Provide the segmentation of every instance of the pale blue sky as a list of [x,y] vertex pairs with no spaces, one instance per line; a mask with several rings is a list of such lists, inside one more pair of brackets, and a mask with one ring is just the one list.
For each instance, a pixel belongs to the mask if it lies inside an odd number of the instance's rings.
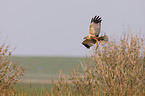
[[15,55],[24,55],[59,56],[84,56],[91,51],[86,49],[81,43],[84,36],[88,35],[90,21],[93,16],[98,15],[102,17],[102,26],[101,30],[107,34],[111,38],[118,36],[122,33],[123,25],[129,25],[133,32],[141,32],[142,35],[145,35],[145,0],[0,0],[0,23],[1,39],[3,40],[7,38],[8,42],[9,40],[12,48],[17,47],[13,53]]

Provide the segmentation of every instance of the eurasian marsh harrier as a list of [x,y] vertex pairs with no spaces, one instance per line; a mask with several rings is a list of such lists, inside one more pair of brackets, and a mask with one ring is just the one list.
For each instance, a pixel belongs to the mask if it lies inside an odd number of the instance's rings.
[[92,45],[96,43],[96,50],[98,47],[98,42],[102,43],[103,44],[107,42],[108,41],[108,37],[106,35],[102,36],[99,37],[101,27],[101,23],[102,19],[98,16],[95,16],[95,17],[91,19],[91,22],[89,30],[89,35],[83,38],[85,39],[82,43],[85,47],[90,48],[92,46],[94,46]]

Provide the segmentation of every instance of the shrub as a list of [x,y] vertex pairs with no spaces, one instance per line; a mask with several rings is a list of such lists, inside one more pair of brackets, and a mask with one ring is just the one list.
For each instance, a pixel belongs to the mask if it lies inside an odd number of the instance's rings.
[[14,95],[14,85],[24,74],[26,68],[22,67],[23,66],[19,66],[16,64],[12,64],[11,56],[11,52],[8,52],[9,46],[5,44],[7,43],[3,43],[0,47],[0,96],[5,96]]
[[62,75],[60,79],[56,84],[55,89],[57,90],[53,91],[59,96],[70,96],[68,95],[75,96],[125,96],[144,96],[145,94],[145,73],[144,69],[145,63],[145,44],[144,39],[139,36],[130,34],[125,34],[121,37],[120,42],[114,42],[110,41],[105,45],[102,46],[100,45],[97,51],[94,51],[92,57],[93,62],[89,60],[87,60],[86,64],[82,63],[83,73],[80,73],[78,69],[74,69],[71,76],[68,76]]

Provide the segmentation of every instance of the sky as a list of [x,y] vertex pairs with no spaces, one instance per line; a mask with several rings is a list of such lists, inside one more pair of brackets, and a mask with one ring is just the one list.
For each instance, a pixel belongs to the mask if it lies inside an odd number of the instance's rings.
[[6,40],[10,45],[10,49],[15,49],[12,54],[14,55],[29,56],[86,56],[91,50],[86,49],[82,44],[83,37],[89,35],[89,27],[91,18],[95,16],[95,15],[99,15],[102,19],[101,34],[105,33],[111,38],[116,38],[123,33],[123,27],[127,28],[129,27],[132,31],[132,33],[141,33],[141,35],[145,35],[145,0],[0,0],[0,36],[1,44]]

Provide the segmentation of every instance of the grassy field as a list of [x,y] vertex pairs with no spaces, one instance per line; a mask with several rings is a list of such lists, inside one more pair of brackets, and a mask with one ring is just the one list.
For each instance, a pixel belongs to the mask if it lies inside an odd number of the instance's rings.
[[[72,68],[75,68],[79,66],[81,67],[80,62],[84,60],[84,58],[82,57],[40,57],[36,56],[35,58],[35,56],[31,57],[23,56],[13,56],[13,58],[12,58],[14,62],[23,66],[28,66],[28,70],[25,74],[23,78],[24,79],[52,79],[52,78],[54,79],[58,77],[59,75],[60,70],[64,70],[62,71],[66,74],[70,74],[72,70]],[[80,69],[81,71],[81,68]]]
[[[32,56],[34,57],[26,56],[13,56],[12,58],[13,62],[17,63],[18,64],[23,66],[27,66],[28,68],[28,69],[23,78],[24,79],[23,83],[20,83],[16,84],[16,89],[19,89],[17,90],[22,91],[22,89],[25,89],[24,92],[28,92],[30,93],[36,91],[40,93],[42,89],[42,88],[47,89],[48,89],[49,92],[51,88],[51,81],[52,77],[54,80],[58,78],[60,70],[66,74],[71,74],[72,68],[78,68],[76,67],[80,66],[80,70],[82,70],[81,67],[80,62],[81,62],[86,58],[82,57],[46,57]],[[27,79],[27,84],[26,82]]]

